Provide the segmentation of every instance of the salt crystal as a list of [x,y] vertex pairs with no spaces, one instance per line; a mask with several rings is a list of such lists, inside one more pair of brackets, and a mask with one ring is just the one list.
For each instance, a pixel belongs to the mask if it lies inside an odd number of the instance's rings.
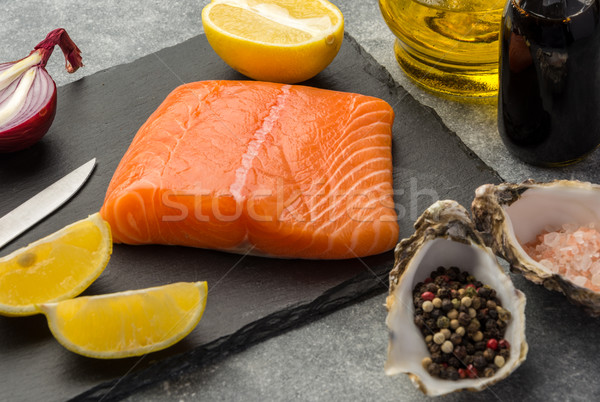
[[553,248],[557,246],[560,240],[560,236],[557,232],[552,232],[545,235],[544,236],[543,241],[546,246]]
[[590,266],[589,271],[592,276],[593,276],[597,274],[600,274],[600,264],[599,262],[595,262]]
[[539,261],[540,264],[547,268],[553,273],[558,273],[559,271],[559,267],[550,260],[548,259],[544,259]]
[[583,276],[576,276],[571,279],[571,280],[574,284],[580,287],[583,287],[587,281],[587,278]]
[[591,281],[594,286],[600,287],[600,274],[593,275]]

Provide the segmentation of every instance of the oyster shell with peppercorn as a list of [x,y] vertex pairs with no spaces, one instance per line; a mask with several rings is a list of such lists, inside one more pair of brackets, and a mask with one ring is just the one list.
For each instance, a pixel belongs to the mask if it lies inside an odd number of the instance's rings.
[[[427,395],[435,396],[462,390],[479,391],[505,378],[525,360],[528,349],[525,337],[525,295],[514,287],[510,279],[499,264],[491,250],[485,246],[464,208],[454,201],[439,201],[427,209],[414,225],[416,230],[410,238],[402,240],[395,248],[395,263],[390,275],[390,288],[386,303],[388,311],[386,322],[389,329],[389,344],[385,372],[389,375],[406,373],[417,387]],[[423,335],[415,322],[415,308],[413,304],[413,290],[416,285],[423,282],[439,266],[448,267],[458,267],[494,290],[505,311],[510,312],[511,317],[505,328],[504,339],[510,343],[510,353],[501,367],[488,377],[481,375],[455,380],[439,378],[430,374],[423,363],[431,356]]]
[[[478,188],[472,206],[472,211],[477,229],[482,232],[487,244],[500,256],[509,262],[512,270],[522,273],[527,279],[537,284],[542,284],[548,289],[563,292],[572,303],[582,306],[586,312],[593,316],[600,316],[600,292],[593,290],[566,273],[556,272],[558,268],[545,265],[533,259],[524,249],[541,234],[558,229],[566,225],[583,226],[590,225],[600,229],[600,186],[585,182],[561,180],[545,183],[539,183],[529,180],[519,184],[504,183],[499,185],[484,185]],[[573,261],[579,256],[574,255]]]

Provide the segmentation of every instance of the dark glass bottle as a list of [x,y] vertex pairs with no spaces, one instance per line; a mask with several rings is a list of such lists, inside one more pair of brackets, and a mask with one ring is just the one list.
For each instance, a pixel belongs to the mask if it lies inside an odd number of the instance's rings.
[[600,45],[599,0],[508,0],[502,19],[500,38],[500,78],[498,108],[498,124],[502,139],[508,149],[518,157],[528,163],[545,166],[557,166],[573,163],[583,158],[600,144]]

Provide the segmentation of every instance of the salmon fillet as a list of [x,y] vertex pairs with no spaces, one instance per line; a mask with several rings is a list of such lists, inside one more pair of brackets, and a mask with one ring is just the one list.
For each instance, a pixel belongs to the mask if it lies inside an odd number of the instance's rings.
[[139,130],[116,170],[108,188],[101,214],[111,225],[114,241],[129,244],[159,244],[180,245],[278,257],[321,259],[339,259],[376,254],[390,249],[398,242],[398,226],[393,198],[391,146],[391,126],[394,116],[392,108],[384,101],[373,97],[293,85],[248,81],[205,81],[182,85],[172,92]]

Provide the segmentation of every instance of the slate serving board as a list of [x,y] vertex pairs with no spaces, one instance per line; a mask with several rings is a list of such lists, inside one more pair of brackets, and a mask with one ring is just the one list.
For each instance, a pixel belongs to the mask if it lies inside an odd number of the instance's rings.
[[[187,368],[200,365],[324,314],[360,298],[387,290],[387,275],[393,263],[393,252],[358,260],[324,261],[283,260],[241,256],[214,251],[180,247],[116,245],[108,268],[84,294],[100,294],[159,285],[180,281],[208,280],[209,292],[206,312],[198,327],[183,341],[169,349],[139,358],[105,361],[81,357],[62,348],[53,338],[43,317],[0,318],[0,400],[116,400],[146,384],[176,375]],[[43,141],[26,151],[0,156],[0,217],[47,186],[93,157],[97,157],[97,167],[89,182],[69,203],[2,250],[3,255],[99,210],[113,172],[137,130],[173,88],[185,82],[214,79],[246,79],[225,65],[210,48],[203,35],[128,64],[106,70],[59,88],[59,105],[55,122]],[[475,188],[484,183],[499,182],[500,178],[464,146],[457,137],[444,126],[434,111],[421,105],[392,79],[350,36],[346,35],[339,55],[327,69],[306,84],[312,86],[376,96],[388,101],[394,108],[396,115],[393,131],[394,184],[402,237],[412,234],[412,224],[423,209],[439,198],[452,198],[469,207]]]

